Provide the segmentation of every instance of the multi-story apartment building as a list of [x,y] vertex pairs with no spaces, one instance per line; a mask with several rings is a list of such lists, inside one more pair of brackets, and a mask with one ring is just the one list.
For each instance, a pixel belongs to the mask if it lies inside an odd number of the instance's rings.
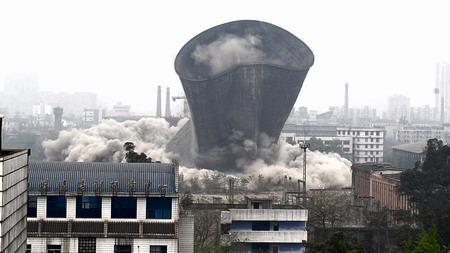
[[280,138],[289,143],[295,143],[297,144],[307,142],[313,137],[320,139],[327,145],[334,141],[338,140],[341,142],[342,152],[346,158],[354,163],[377,162],[382,162],[384,155],[383,149],[385,132],[384,128],[362,127],[347,127],[325,126],[303,125],[285,125],[282,131]]
[[309,212],[305,209],[289,209],[272,209],[272,201],[267,199],[262,200],[258,199],[252,199],[248,201],[248,205],[246,209],[231,209],[228,211],[222,211],[222,224],[229,224],[230,229],[228,234],[231,244],[233,252],[284,252],[304,252],[307,239],[306,225]]
[[353,163],[378,162],[383,162],[383,147],[385,130],[381,128],[367,128],[345,127],[337,127],[337,134],[338,138],[345,137],[353,137]]
[[394,141],[400,143],[409,143],[413,142],[426,141],[430,139],[436,138],[446,143],[450,142],[450,128],[446,126],[438,125],[413,125],[409,126],[398,126],[397,128],[393,129]]
[[161,252],[193,252],[193,216],[180,211],[178,200],[178,164],[150,163],[85,163],[63,162],[31,162],[29,168],[28,229],[27,252],[112,252],[116,253],[135,252],[149,252],[154,253]]

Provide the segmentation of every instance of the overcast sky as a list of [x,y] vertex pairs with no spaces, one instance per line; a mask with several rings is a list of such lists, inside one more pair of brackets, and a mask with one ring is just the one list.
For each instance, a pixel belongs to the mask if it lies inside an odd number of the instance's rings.
[[162,85],[163,107],[166,87],[170,87],[172,95],[182,95],[182,86],[174,70],[174,60],[181,47],[193,37],[207,29],[220,24],[241,19],[253,19],[271,23],[287,30],[305,42],[315,54],[315,61],[305,81],[296,106],[304,106],[323,112],[330,106],[340,106],[344,104],[344,84],[349,83],[350,107],[386,105],[387,97],[396,94],[409,95],[413,106],[434,105],[433,90],[435,86],[435,63],[450,61],[450,5],[445,1],[347,1],[343,0],[317,1],[252,1],[248,0],[206,1],[115,1],[111,0],[67,1],[33,1],[1,0],[0,5],[0,90],[3,90],[4,77],[11,73],[33,73],[39,76],[41,90],[74,92],[85,91],[97,93],[102,100],[119,101],[131,105],[132,111],[155,113],[157,85]]

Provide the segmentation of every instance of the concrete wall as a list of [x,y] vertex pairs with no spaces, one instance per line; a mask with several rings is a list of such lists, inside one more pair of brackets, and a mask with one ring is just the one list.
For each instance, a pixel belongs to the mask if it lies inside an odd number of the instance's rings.
[[0,252],[24,252],[26,248],[26,241],[27,237],[26,230],[27,198],[27,179],[28,151],[26,150],[9,151],[4,155],[0,155]]

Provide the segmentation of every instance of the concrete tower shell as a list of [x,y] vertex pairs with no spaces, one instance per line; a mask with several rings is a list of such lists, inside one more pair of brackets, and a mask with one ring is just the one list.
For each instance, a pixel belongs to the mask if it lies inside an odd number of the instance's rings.
[[[175,59],[175,69],[181,80],[191,114],[190,120],[177,134],[167,146],[168,150],[178,154],[181,165],[211,168],[224,171],[237,169],[236,160],[244,159],[266,158],[261,150],[268,148],[278,140],[282,128],[297,98],[308,71],[314,61],[313,53],[302,41],[284,29],[265,22],[250,20],[243,20],[223,24],[204,31],[185,44]],[[220,71],[194,57],[203,48],[207,52],[207,57],[213,58],[216,53],[225,66]],[[229,47],[240,43],[245,45],[233,50]],[[229,44],[225,39],[230,39]]]

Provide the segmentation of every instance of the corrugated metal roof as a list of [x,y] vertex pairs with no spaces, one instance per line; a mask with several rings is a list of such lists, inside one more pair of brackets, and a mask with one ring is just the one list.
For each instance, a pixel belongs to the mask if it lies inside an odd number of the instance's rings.
[[[102,187],[102,192],[111,192],[110,183],[117,181],[118,183],[117,192],[129,192],[129,183],[133,180],[136,182],[135,187],[135,192],[160,193],[159,185],[167,185],[166,193],[175,193],[175,177],[176,169],[173,164],[161,163],[115,163],[73,162],[29,162],[29,175],[28,179],[29,185],[29,191],[41,191],[41,182],[48,180],[48,192],[61,190],[59,186],[64,180],[67,182],[67,192],[78,192],[80,182],[84,179],[86,192],[94,192],[94,182],[103,182]],[[146,191],[146,184],[150,181],[151,185],[148,191]]]

